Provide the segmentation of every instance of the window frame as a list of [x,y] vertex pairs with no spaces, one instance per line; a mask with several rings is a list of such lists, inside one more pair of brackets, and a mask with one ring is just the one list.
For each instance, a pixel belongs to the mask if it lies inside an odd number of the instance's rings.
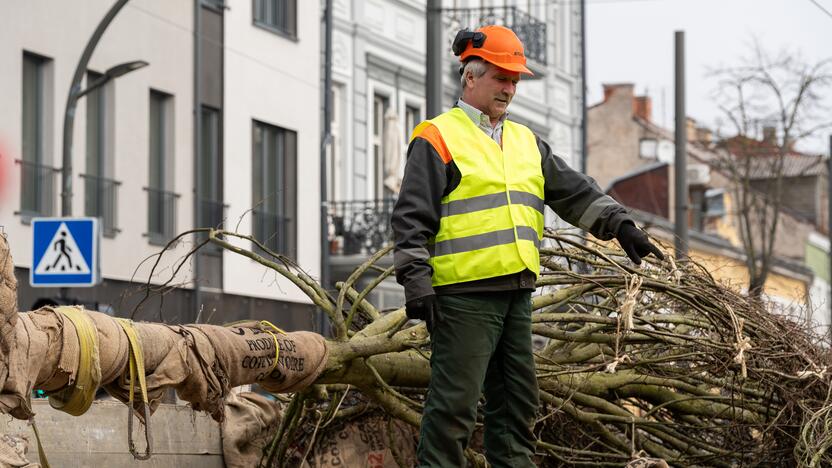
[[[262,243],[277,253],[297,259],[298,241],[298,186],[297,173],[299,136],[297,131],[252,118],[252,186],[251,191],[253,212],[252,223],[252,236],[259,235],[257,215],[269,216],[284,220],[286,224],[285,236],[276,238],[277,245],[272,244],[272,239],[257,239]],[[266,193],[270,188],[274,188],[274,203],[267,203],[271,193]],[[271,232],[272,237],[279,232]]]
[[[85,181],[84,198],[84,212],[86,216],[94,216],[100,218],[104,237],[113,238],[122,230],[118,227],[118,189],[121,183],[113,177],[114,169],[113,149],[110,145],[113,140],[114,127],[109,120],[115,113],[114,104],[113,81],[109,80],[85,94],[85,172],[79,176]],[[85,76],[85,86],[87,87],[105,77],[105,74],[88,69]],[[91,141],[95,141],[95,150],[91,146]],[[94,199],[90,198],[94,192]]]
[[711,188],[706,190],[705,190],[703,198],[704,204],[704,216],[709,219],[724,217],[727,213],[725,200],[726,192],[725,188]]
[[372,116],[373,120],[371,125],[372,147],[372,155],[374,174],[373,199],[382,199],[386,198],[387,189],[384,185],[384,177],[385,169],[384,165],[385,115],[390,108],[392,99],[387,95],[382,92],[381,94],[377,88],[372,97]]
[[343,84],[333,83],[330,91],[332,105],[330,119],[330,139],[328,147],[329,154],[327,156],[327,200],[332,201],[338,200],[341,189],[341,183],[339,179],[341,172],[339,169],[342,164],[343,152],[341,148],[343,135],[344,132],[341,127],[345,121],[341,114],[342,110],[342,105],[341,101],[342,97],[345,92]]
[[[287,39],[297,42],[299,40],[298,31],[298,4],[297,0],[252,0],[252,24],[257,27],[261,28]],[[286,9],[290,11],[291,16],[288,25],[284,27],[281,25],[273,24],[266,19],[258,16],[260,10],[259,5],[265,6],[268,2],[273,2],[274,9],[280,1],[287,3]],[[277,12],[272,14],[276,16]]]
[[[422,121],[422,106],[410,102],[406,102],[404,108],[404,136],[403,141],[406,148],[408,145],[412,132],[418,124],[419,125]],[[412,122],[409,121],[412,117]]]
[[201,170],[199,175],[201,186],[201,197],[203,201],[218,202],[223,202],[222,159],[222,110],[203,104],[200,107],[202,127],[200,133],[202,140],[200,146]]
[[[173,178],[168,175],[169,168],[167,162],[170,155],[170,141],[171,137],[169,129],[170,119],[170,106],[172,95],[150,88],[149,98],[148,160],[149,164],[148,187],[161,190],[167,190]],[[154,162],[157,167],[158,179],[154,184],[153,175]],[[158,118],[154,126],[154,112],[158,112]],[[158,131],[157,140],[154,143],[154,135]],[[158,153],[154,155],[154,151]]]
[[[106,137],[107,129],[106,120],[108,116],[106,89],[109,83],[96,87],[84,96],[85,104],[85,174],[101,177],[107,176],[105,163],[106,153]],[[104,74],[89,70],[86,74],[86,87],[105,76]],[[95,140],[95,150],[92,150],[91,140]],[[90,134],[94,124],[95,135]],[[92,159],[95,164],[91,167]],[[90,151],[95,151],[93,156]],[[96,122],[92,122],[94,116]]]
[[[32,184],[21,183],[20,191],[19,211],[14,214],[20,214],[23,224],[29,224],[32,216],[53,216],[55,207],[55,184],[54,175],[60,171],[52,166],[52,142],[50,129],[52,125],[53,108],[52,83],[52,67],[53,59],[24,49],[21,55],[21,98],[21,112],[20,116],[21,130],[21,153],[18,162],[21,166],[21,182],[25,179],[32,178]],[[34,89],[31,88],[31,80],[27,79],[27,69],[29,65],[34,67],[32,71],[35,75]],[[34,115],[28,115],[30,104],[33,109]],[[28,91],[32,91],[34,95],[27,100]],[[29,129],[29,120],[34,124],[34,129]]]
[[[174,191],[175,177],[174,173],[175,167],[174,160],[175,156],[174,133],[174,95],[151,88],[148,95],[148,180],[145,189],[148,193],[147,221],[147,230],[146,235],[151,245],[165,245],[176,232],[177,216],[176,205],[180,195]],[[154,181],[154,164],[159,166],[155,168],[158,173],[157,180]],[[159,114],[154,126],[154,112]],[[155,131],[159,134],[155,142],[154,137]],[[157,220],[157,226],[154,226],[153,220]],[[158,151],[159,155],[154,155],[154,151]]]

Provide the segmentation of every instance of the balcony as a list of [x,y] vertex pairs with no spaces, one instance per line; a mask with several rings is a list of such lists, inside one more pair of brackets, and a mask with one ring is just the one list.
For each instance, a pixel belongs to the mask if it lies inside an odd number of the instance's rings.
[[94,175],[86,174],[81,174],[80,177],[84,179],[85,185],[85,216],[99,217],[101,222],[103,235],[107,237],[114,237],[120,230],[117,225],[118,189],[122,182],[111,179]]
[[449,8],[443,9],[450,21],[450,31],[454,33],[458,30],[466,27],[473,30],[481,26],[497,24],[506,26],[514,31],[523,43],[527,59],[543,67],[547,66],[547,27],[546,23],[513,6],[503,6],[501,7],[462,8]]
[[144,189],[148,194],[148,227],[147,236],[152,244],[163,245],[174,237],[176,228],[176,215],[177,201],[180,195],[174,192],[145,187]]
[[335,256],[347,256],[354,255],[369,256],[392,241],[392,230],[390,224],[390,218],[396,199],[392,198],[371,200],[336,202],[330,203],[330,211],[334,228],[334,235],[330,237],[330,253]]
[[22,160],[14,160],[21,168],[21,204],[19,214],[25,217],[44,216],[52,216],[54,208],[55,184],[55,176],[60,170],[50,166]]
[[294,236],[291,219],[274,213],[256,209],[252,210],[253,224],[253,237],[259,241],[271,251],[291,257],[295,257],[294,246]]

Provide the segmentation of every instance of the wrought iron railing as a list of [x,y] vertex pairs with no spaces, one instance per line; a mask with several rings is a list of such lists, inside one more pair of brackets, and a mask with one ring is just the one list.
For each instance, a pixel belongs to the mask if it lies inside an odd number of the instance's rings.
[[337,202],[330,202],[330,214],[335,233],[330,237],[331,253],[335,255],[371,254],[392,240],[392,232],[390,224],[390,217],[396,201],[393,197],[384,199]]
[[253,222],[253,237],[259,241],[269,249],[274,252],[290,256],[294,256],[294,251],[291,219],[274,213],[254,209],[256,210],[252,210]]
[[203,198],[199,200],[200,217],[198,222],[201,227],[221,228],[225,222],[225,212],[227,207],[228,206],[221,201]]
[[174,192],[146,187],[144,189],[148,194],[148,236],[155,241],[168,241],[174,236],[175,232],[176,215],[177,201],[180,195]]
[[467,8],[448,8],[443,10],[451,22],[451,29],[454,34],[458,29],[466,28],[475,29],[484,25],[499,24],[511,28],[524,44],[526,57],[542,65],[547,65],[546,43],[547,33],[547,27],[546,23],[513,6],[497,6],[493,7]]
[[85,215],[90,216],[99,217],[101,221],[102,231],[105,236],[112,237],[121,231],[118,227],[117,209],[118,205],[118,188],[122,183],[119,181],[94,175],[86,174],[79,175],[84,179],[85,185]]
[[21,198],[20,213],[25,215],[42,216],[52,216],[54,207],[55,181],[55,176],[60,170],[51,166],[23,160],[16,160],[15,162],[20,165],[21,173]]

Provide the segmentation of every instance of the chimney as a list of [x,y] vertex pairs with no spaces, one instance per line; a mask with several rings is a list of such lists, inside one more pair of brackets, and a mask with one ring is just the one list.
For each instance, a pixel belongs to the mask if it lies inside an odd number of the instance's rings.
[[686,131],[687,141],[692,142],[698,141],[697,138],[697,134],[696,121],[690,117],[686,117]]
[[697,127],[696,130],[697,137],[697,141],[703,144],[707,145],[711,144],[713,140],[713,136],[712,132],[709,128],[703,127]]
[[634,85],[630,83],[619,83],[617,84],[603,84],[604,96],[604,102],[607,102],[610,97],[614,94],[632,99],[633,93]]
[[777,128],[774,126],[763,126],[763,142],[773,145],[777,145]]
[[633,101],[633,111],[634,115],[649,122],[651,121],[652,113],[652,102],[650,96],[636,96]]

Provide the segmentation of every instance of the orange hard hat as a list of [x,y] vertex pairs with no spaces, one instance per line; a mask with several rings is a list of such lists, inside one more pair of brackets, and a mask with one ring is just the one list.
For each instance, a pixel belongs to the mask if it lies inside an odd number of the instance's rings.
[[523,44],[514,32],[507,27],[496,25],[488,25],[479,28],[474,32],[463,30],[458,33],[454,41],[454,52],[460,56],[460,61],[464,62],[471,57],[478,57],[501,68],[511,71],[534,75],[526,66],[526,60]]

